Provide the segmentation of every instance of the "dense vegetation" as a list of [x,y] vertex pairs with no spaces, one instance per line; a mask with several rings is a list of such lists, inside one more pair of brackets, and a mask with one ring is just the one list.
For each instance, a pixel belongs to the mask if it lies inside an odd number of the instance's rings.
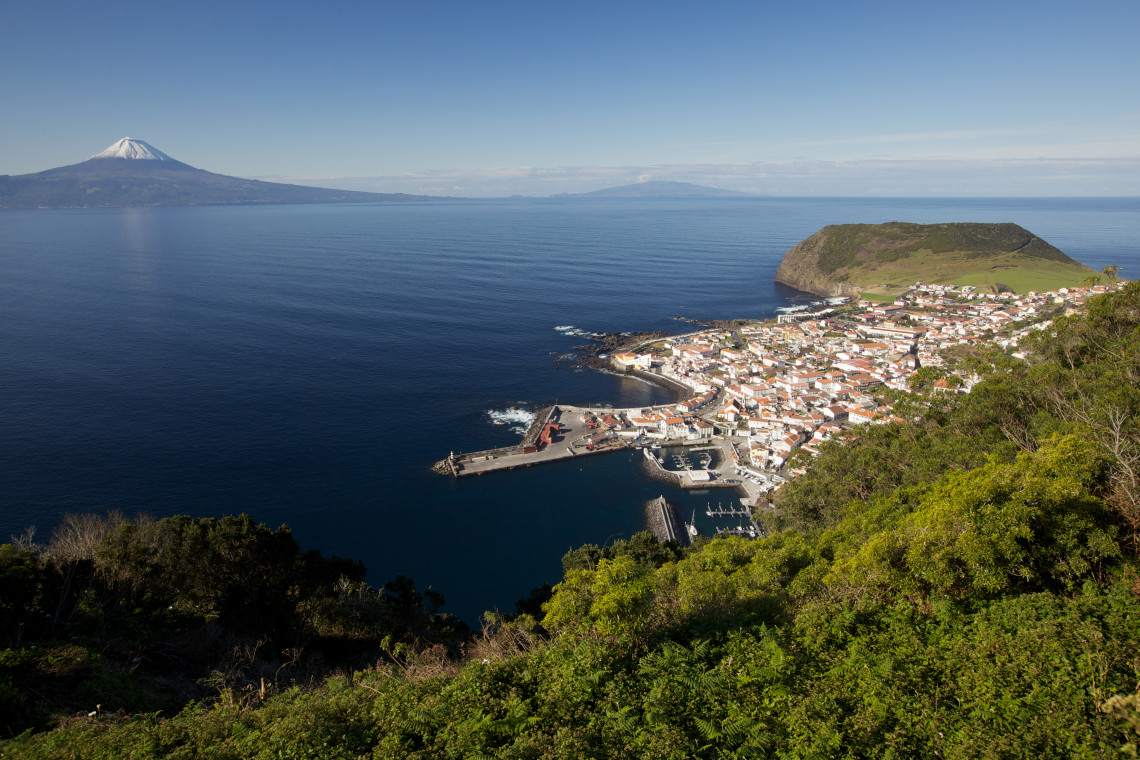
[[[961,352],[958,361],[990,376],[969,395],[908,395],[897,400],[907,423],[860,429],[850,440],[825,447],[809,472],[786,490],[765,540],[714,539],[687,550],[639,537],[607,548],[585,546],[564,557],[565,577],[548,598],[539,590],[513,619],[493,618],[457,655],[447,652],[448,620],[430,613],[414,592],[406,608],[360,586],[352,564],[291,552],[289,536],[238,520],[119,525],[77,556],[91,595],[76,595],[76,612],[102,622],[103,649],[87,645],[90,659],[131,638],[156,661],[162,636],[188,624],[261,634],[255,619],[264,617],[271,646],[307,649],[327,635],[341,642],[373,640],[381,631],[399,629],[365,665],[275,691],[272,680],[218,682],[216,698],[191,701],[178,714],[109,715],[116,692],[110,683],[93,684],[89,699],[103,699],[103,714],[66,720],[60,729],[10,739],[0,751],[14,757],[421,757],[1100,757],[1135,756],[1140,724],[1140,483],[1140,286],[1132,286],[1092,302],[1085,315],[1060,318],[1027,346],[1028,362],[980,350]],[[38,681],[19,681],[21,662],[51,672],[43,650],[71,648],[68,604],[51,613],[63,585],[66,552],[5,546],[2,582],[5,700],[36,704]],[[253,555],[230,556],[233,536],[258,536]],[[36,618],[37,634],[16,635],[14,624]],[[278,584],[278,574],[286,565],[297,580]],[[416,645],[418,630],[440,645]],[[136,676],[121,672],[123,695]],[[213,558],[194,566],[200,546]]]
[[[828,244],[818,251],[818,266],[823,272],[833,273],[839,269],[856,264],[860,253],[874,251],[880,260],[892,260],[925,250],[937,254],[960,251],[974,258],[992,255],[996,252],[1019,252],[1029,257],[1056,261],[1071,262],[1070,258],[1058,249],[1013,223],[998,224],[964,223],[923,225],[913,223],[893,222],[879,225],[861,224],[832,225],[821,231],[828,239]],[[884,258],[885,252],[894,254],[894,258]]]
[[410,579],[400,577],[377,591],[363,581],[365,569],[359,562],[325,558],[316,552],[302,553],[287,528],[269,529],[246,516],[215,519],[172,518],[128,521],[119,516],[69,515],[46,546],[36,545],[30,535],[0,547],[0,646],[0,716],[0,736],[52,725],[62,715],[92,712],[176,712],[192,699],[238,699],[253,692],[263,696],[286,684],[311,683],[339,667],[360,667],[399,647],[435,645],[455,652],[467,626],[437,611],[443,600],[435,591],[418,592]]

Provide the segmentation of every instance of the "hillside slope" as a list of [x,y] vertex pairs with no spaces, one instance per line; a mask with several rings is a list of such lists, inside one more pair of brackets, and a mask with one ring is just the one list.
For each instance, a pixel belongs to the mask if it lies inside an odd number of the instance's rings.
[[[488,614],[485,629],[452,657],[411,623],[440,623],[405,580],[380,592],[335,574],[341,562],[302,557],[286,529],[271,531],[246,519],[122,525],[82,553],[72,540],[59,549],[0,545],[0,717],[49,710],[34,734],[7,717],[0,753],[5,758],[207,757],[228,760],[261,757],[522,758],[937,757],[950,759],[1134,757],[1140,730],[1140,478],[1140,283],[1090,301],[1085,312],[1057,318],[1023,342],[1024,360],[979,347],[946,358],[986,378],[968,394],[919,393],[900,398],[912,411],[891,424],[862,426],[845,440],[823,445],[808,472],[786,487],[765,539],[699,538],[693,546],[659,545],[647,534],[581,547],[563,557],[563,582],[520,603],[515,620]],[[141,685],[160,689],[192,650],[213,644],[223,658],[202,684],[216,695],[168,709],[140,699]],[[318,673],[302,657],[314,646],[331,656],[334,641],[361,654]],[[63,711],[50,687],[64,683],[80,702]],[[220,637],[219,624],[251,626]]]
[[1013,223],[948,223],[927,225],[898,222],[882,224],[851,224],[827,226],[786,252],[775,277],[777,282],[822,296],[852,295],[864,292],[896,294],[917,281],[971,285],[987,290],[1004,287],[1013,291],[1048,290],[1080,284],[1084,278],[1098,274],[1033,234]]

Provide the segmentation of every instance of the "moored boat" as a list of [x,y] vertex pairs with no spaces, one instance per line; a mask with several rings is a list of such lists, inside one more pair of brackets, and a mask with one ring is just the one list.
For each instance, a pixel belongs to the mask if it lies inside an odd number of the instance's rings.
[[701,534],[695,524],[695,509],[694,509],[691,517],[691,521],[686,523],[685,526],[690,539],[695,538]]

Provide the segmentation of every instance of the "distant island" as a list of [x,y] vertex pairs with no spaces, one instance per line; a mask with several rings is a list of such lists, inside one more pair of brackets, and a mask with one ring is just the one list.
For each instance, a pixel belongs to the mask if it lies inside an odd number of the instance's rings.
[[0,209],[224,205],[402,202],[438,199],[430,196],[376,193],[318,188],[245,179],[212,173],[175,160],[144,141],[126,137],[81,163],[30,174],[0,177]]
[[589,198],[682,198],[705,197],[711,198],[732,197],[752,197],[748,193],[696,185],[691,183],[675,181],[650,181],[602,189],[584,193],[570,194],[559,194],[552,197]]
[[883,224],[848,224],[827,226],[787,251],[776,273],[775,281],[820,296],[900,293],[919,280],[931,283],[951,282],[991,292],[1008,291],[1023,293],[1033,290],[1045,291],[1079,284],[1099,274],[1038,237],[1013,223],[969,223],[921,224],[894,222]]

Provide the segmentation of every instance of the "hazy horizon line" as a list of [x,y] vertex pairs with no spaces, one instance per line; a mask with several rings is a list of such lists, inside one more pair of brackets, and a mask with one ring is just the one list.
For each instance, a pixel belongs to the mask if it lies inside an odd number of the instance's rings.
[[653,181],[676,181],[759,196],[881,196],[926,194],[932,197],[1080,197],[1140,197],[1140,157],[1110,158],[916,159],[805,160],[778,162],[542,167],[530,166],[427,170],[386,175],[336,176],[259,175],[253,178],[269,181],[375,192],[494,198],[515,196],[542,197],[580,193]]

